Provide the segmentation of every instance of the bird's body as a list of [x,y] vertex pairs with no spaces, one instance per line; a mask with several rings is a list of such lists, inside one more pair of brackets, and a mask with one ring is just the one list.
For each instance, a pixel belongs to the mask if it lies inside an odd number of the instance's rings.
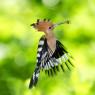
[[[45,73],[49,75],[50,76],[52,76],[56,74],[60,69],[61,67],[62,71],[65,71],[64,67],[64,63],[69,70],[70,70],[69,64],[73,66],[73,65],[70,61],[71,56],[69,54],[66,50],[65,48],[59,40],[57,40],[53,33],[53,32],[50,31],[49,33],[46,29],[45,34],[45,35],[40,38],[38,46],[37,55],[37,62],[34,72],[30,81],[29,89],[30,88],[31,88],[37,84],[38,79],[40,72],[41,69],[45,71]],[[41,24],[42,26],[42,23]]]

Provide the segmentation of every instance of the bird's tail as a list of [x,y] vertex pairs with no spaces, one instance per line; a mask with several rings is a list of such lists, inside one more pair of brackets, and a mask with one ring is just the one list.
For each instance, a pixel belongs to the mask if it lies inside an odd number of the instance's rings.
[[38,69],[37,67],[34,72],[30,81],[29,88],[33,88],[31,87],[36,86],[38,79],[40,71],[39,67]]

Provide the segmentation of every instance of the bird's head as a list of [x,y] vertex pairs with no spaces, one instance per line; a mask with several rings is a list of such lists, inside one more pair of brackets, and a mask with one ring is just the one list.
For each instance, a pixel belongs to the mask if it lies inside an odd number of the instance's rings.
[[42,20],[37,19],[37,22],[30,25],[32,26],[36,29],[41,32],[47,32],[51,31],[57,26],[65,23],[69,24],[69,21],[68,20],[58,23],[54,24],[49,20],[46,19]]

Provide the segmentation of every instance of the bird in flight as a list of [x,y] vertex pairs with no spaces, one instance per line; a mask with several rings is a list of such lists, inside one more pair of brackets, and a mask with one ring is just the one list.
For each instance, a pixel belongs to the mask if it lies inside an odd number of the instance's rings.
[[30,80],[29,88],[31,88],[37,84],[39,75],[40,74],[40,70],[44,70],[46,74],[50,75],[48,76],[52,76],[55,75],[61,68],[63,72],[65,71],[64,66],[65,64],[66,66],[70,71],[70,65],[73,66],[74,66],[70,60],[72,57],[65,48],[63,44],[56,38],[53,32],[53,29],[58,26],[62,24],[66,24],[65,23],[69,24],[69,21],[67,20],[59,23],[53,24],[50,20],[46,19],[41,20],[37,19],[37,22],[30,25],[34,28],[39,32],[44,32],[45,36],[44,34],[40,39],[38,45],[37,56],[36,63],[37,61],[36,66],[34,72]]

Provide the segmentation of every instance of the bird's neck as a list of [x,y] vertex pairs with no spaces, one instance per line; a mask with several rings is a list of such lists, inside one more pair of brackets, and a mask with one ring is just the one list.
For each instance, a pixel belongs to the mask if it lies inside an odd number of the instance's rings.
[[46,31],[45,36],[48,41],[52,39],[55,39],[55,36],[53,32],[51,31],[48,32],[47,33]]
[[53,54],[56,48],[56,39],[53,32],[49,31],[48,33],[45,33],[45,38],[46,36],[48,47],[52,50]]

